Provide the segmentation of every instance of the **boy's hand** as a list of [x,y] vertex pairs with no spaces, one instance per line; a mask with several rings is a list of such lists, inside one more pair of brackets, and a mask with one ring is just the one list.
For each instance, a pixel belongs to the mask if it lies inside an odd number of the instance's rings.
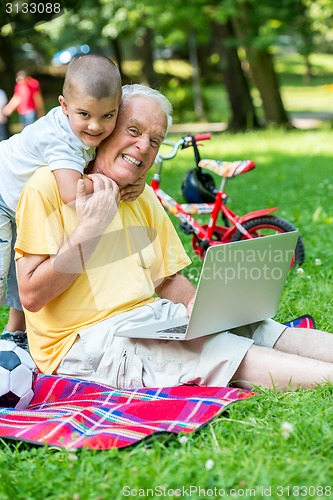
[[121,200],[129,202],[129,201],[133,201],[137,199],[142,193],[144,190],[146,180],[145,176],[140,178],[134,183],[126,186],[120,190],[120,194]]

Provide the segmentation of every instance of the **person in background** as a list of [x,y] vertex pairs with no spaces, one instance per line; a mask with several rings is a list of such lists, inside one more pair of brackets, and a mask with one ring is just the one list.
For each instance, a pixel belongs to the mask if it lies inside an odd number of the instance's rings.
[[8,104],[3,109],[3,114],[8,117],[16,110],[19,116],[20,122],[23,128],[35,122],[37,118],[42,117],[45,113],[44,102],[41,91],[39,81],[27,74],[26,70],[19,70],[16,75],[16,83],[14,89],[14,93]]
[[4,90],[0,89],[0,141],[7,139],[9,136],[7,121],[7,117],[2,112],[5,105],[7,104],[8,100],[6,94]]

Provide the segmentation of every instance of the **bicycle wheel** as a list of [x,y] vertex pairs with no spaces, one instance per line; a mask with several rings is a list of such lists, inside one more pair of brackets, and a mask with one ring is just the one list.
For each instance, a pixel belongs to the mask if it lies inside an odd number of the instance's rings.
[[[284,219],[276,216],[265,216],[261,217],[258,217],[247,221],[243,223],[243,227],[254,237],[261,237],[280,232],[280,233],[294,231],[296,229],[291,223]],[[301,236],[299,236],[295,251],[292,267],[303,263],[305,258],[305,248],[303,240]],[[238,229],[232,237],[232,241],[238,241],[246,238]]]

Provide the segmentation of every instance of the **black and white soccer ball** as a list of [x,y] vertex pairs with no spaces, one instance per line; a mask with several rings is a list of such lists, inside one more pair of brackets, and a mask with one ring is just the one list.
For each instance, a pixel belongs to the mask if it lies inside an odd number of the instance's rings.
[[27,407],[31,401],[34,395],[34,388],[38,370],[32,358],[29,353],[11,341],[4,340],[0,340],[0,407],[9,407],[19,409],[23,409]]

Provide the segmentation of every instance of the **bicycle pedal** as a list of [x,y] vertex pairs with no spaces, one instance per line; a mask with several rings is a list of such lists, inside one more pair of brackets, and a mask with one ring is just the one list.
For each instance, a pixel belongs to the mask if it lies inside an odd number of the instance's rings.
[[179,225],[179,229],[184,233],[188,235],[191,234],[195,233],[194,232],[193,228],[191,227],[189,223],[185,222],[181,222]]

